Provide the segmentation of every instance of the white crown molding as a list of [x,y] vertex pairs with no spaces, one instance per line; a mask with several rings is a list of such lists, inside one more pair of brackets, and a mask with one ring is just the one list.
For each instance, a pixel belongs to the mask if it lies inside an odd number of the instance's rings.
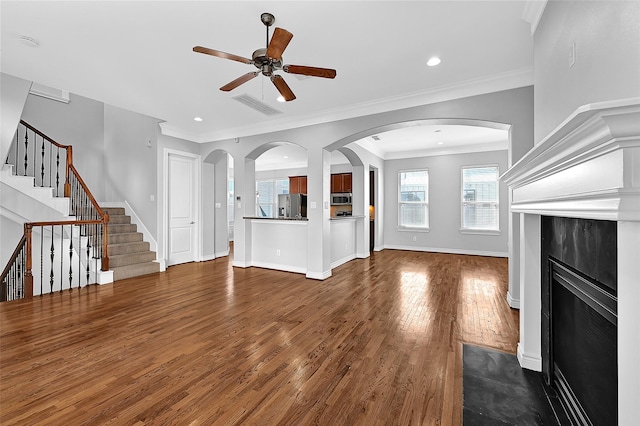
[[640,221],[640,180],[637,176],[637,171],[640,166],[640,97],[592,104],[578,108],[571,116],[499,178],[512,188],[511,212],[600,219]]
[[537,27],[540,21],[547,3],[547,0],[527,0],[525,3],[522,15],[522,19],[529,23],[531,27],[531,34],[534,35],[537,29]]
[[411,94],[386,98],[321,112],[316,114],[299,117],[284,117],[280,119],[249,126],[237,127],[199,134],[184,131],[165,122],[160,124],[162,134],[199,143],[203,143],[233,139],[237,137],[244,137],[320,124],[409,108],[424,105],[528,86],[533,85],[533,66],[476,79],[461,82]]

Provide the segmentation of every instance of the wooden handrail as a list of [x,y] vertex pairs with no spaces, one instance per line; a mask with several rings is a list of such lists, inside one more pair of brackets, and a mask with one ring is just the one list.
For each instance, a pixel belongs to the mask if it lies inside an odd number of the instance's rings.
[[[25,297],[31,297],[33,293],[32,283],[33,279],[31,271],[32,267],[31,253],[32,249],[31,239],[32,227],[37,226],[76,225],[102,225],[102,231],[100,238],[102,243],[101,250],[101,270],[105,271],[109,270],[108,241],[108,230],[109,216],[100,206],[73,164],[73,149],[71,145],[64,145],[57,142],[23,120],[19,123],[56,147],[66,151],[66,156],[64,190],[64,196],[72,199],[72,206],[76,202],[78,193],[76,189],[72,193],[71,173],[75,179],[73,185],[79,185],[83,194],[77,202],[81,207],[87,199],[94,211],[90,212],[91,217],[100,216],[100,219],[84,219],[81,214],[86,210],[82,207],[73,213],[79,214],[79,220],[69,221],[30,222],[24,224],[24,234],[19,245],[10,261],[4,269],[2,279],[4,279],[19,255],[21,248],[25,247],[26,258],[24,275],[25,283]],[[41,155],[44,159],[44,142]],[[26,148],[25,150],[25,176],[26,172]],[[16,140],[16,162],[17,158],[17,138]],[[27,135],[25,132],[25,146]]]
[[96,210],[97,213],[101,216],[101,220],[104,225],[104,231],[102,243],[103,243],[103,255],[101,258],[101,269],[105,271],[109,270],[108,241],[108,231],[109,215],[100,207],[92,194],[89,190],[87,186],[73,165],[70,165],[68,169],[72,172],[88,197],[91,203]]
[[20,252],[26,241],[26,237],[23,235],[17,246],[0,276],[0,283],[4,282],[4,280],[10,269],[17,257]]
[[72,170],[78,181],[87,194],[92,204],[98,213],[102,217],[109,215],[100,207],[92,194],[89,190],[83,179],[81,177],[76,168],[71,164],[68,169]]
[[31,130],[35,133],[42,137],[49,142],[60,148],[67,149],[67,148],[71,148],[71,145],[64,145],[57,142],[51,138],[41,132],[26,122],[22,120],[20,120],[20,124],[24,125],[26,127]]

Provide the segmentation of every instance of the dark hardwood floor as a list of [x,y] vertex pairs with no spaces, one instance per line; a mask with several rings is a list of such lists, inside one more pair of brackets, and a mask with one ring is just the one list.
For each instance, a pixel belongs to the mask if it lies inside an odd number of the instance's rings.
[[326,281],[307,280],[303,275],[253,268],[232,268],[228,258],[169,267],[167,272],[20,301],[0,303],[0,424],[95,425],[109,424],[164,425],[258,424],[385,425],[460,425],[462,420],[462,341],[514,353],[518,339],[518,312],[507,307],[507,259],[387,250],[338,266]]

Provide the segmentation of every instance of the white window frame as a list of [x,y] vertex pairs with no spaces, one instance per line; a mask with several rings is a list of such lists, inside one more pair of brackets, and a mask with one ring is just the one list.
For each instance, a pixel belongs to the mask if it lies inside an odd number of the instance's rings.
[[[397,173],[397,197],[398,231],[429,232],[430,214],[430,208],[429,201],[430,191],[429,168],[421,168],[419,169],[399,170]],[[426,172],[427,176],[427,186],[425,200],[424,202],[412,202],[402,201],[401,176],[404,173],[409,173],[412,172]],[[413,226],[403,225],[401,221],[402,219],[402,214],[401,212],[403,204],[414,205],[424,205],[426,209],[426,222],[425,226]]]
[[[255,208],[256,209],[255,216],[258,217],[263,217],[260,212],[260,204],[264,206],[268,205],[271,206],[272,214],[271,218],[277,217],[278,199],[278,195],[276,192],[276,181],[286,181],[287,194],[289,182],[288,178],[270,178],[268,179],[256,179],[255,182],[256,199]],[[268,202],[264,202],[260,203],[260,201],[258,197],[258,182],[271,182],[272,191],[273,199]]]
[[[498,235],[500,234],[500,183],[499,181],[500,169],[498,164],[484,164],[482,165],[478,165],[462,166],[460,174],[460,184],[461,182],[460,191],[460,218],[461,222],[460,232],[464,234]],[[479,228],[465,227],[465,218],[464,211],[465,203],[470,202],[465,200],[465,192],[464,171],[470,169],[482,169],[485,168],[496,168],[496,190],[497,200],[494,202],[488,202],[484,201],[478,203],[485,203],[495,204],[496,210],[496,228]]]

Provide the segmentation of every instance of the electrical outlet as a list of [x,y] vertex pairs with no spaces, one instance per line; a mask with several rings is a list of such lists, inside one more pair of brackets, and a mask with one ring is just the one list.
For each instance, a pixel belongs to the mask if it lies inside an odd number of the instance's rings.
[[276,255],[279,256],[281,255],[280,249],[277,249],[276,251]]
[[413,242],[416,242],[417,241],[417,237],[415,236],[413,236]]

